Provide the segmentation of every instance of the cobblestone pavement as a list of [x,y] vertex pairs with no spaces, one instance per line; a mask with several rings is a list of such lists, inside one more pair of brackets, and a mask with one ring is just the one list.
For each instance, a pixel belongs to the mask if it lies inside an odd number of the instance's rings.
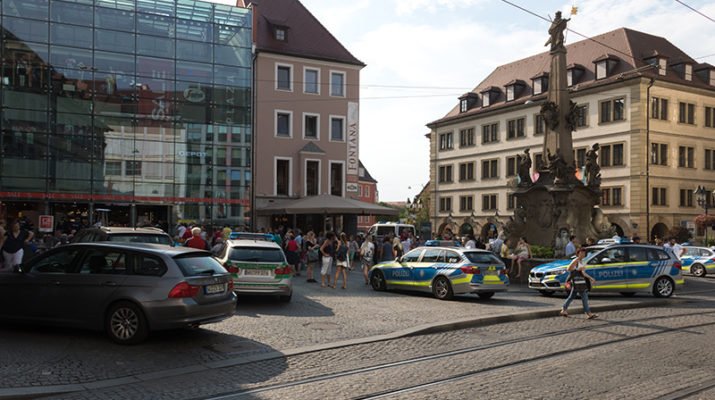
[[[465,331],[398,339],[303,354],[299,349],[386,334],[422,325],[468,317],[477,317],[529,311],[558,310],[564,297],[547,298],[523,287],[499,294],[490,300],[481,300],[474,296],[463,296],[452,302],[439,301],[428,296],[390,292],[378,294],[360,283],[361,277],[355,272],[350,277],[348,290],[324,288],[296,279],[293,300],[290,304],[257,297],[241,299],[235,318],[197,330],[183,330],[157,333],[140,346],[120,346],[112,344],[102,334],[82,331],[29,327],[0,327],[0,397],[5,389],[58,385],[84,385],[64,389],[85,391],[57,398],[192,398],[236,390],[304,379],[330,371],[334,372],[410,358],[428,348],[435,352],[465,347]],[[495,325],[479,332],[479,340],[502,340],[520,332],[520,323]],[[628,297],[594,295],[591,306],[652,302],[653,298],[646,296]],[[696,280],[686,288],[691,292],[715,290],[715,279]],[[628,315],[638,315],[662,308],[622,311]],[[558,331],[565,321],[557,319],[555,324],[546,323],[545,327]],[[123,385],[94,391],[85,390],[114,384]],[[278,358],[250,362],[268,354]],[[684,291],[678,297],[687,299],[695,296]],[[298,355],[281,358],[279,352]],[[363,386],[360,381],[353,379],[351,385]]]

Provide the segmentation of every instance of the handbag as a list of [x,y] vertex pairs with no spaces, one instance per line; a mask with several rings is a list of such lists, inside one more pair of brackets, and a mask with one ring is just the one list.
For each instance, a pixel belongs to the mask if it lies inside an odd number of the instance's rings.
[[312,249],[314,250],[309,250],[307,251],[308,261],[310,262],[314,262],[318,260],[318,250],[316,249]]
[[575,270],[570,273],[569,280],[577,292],[581,292],[583,291],[590,290],[590,284],[579,270]]

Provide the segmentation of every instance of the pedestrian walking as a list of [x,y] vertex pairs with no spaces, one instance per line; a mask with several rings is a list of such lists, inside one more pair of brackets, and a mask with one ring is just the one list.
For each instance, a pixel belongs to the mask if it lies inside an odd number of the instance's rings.
[[592,283],[595,283],[595,279],[587,274],[584,260],[587,253],[586,248],[582,247],[576,251],[576,257],[572,260],[567,269],[570,273],[566,284],[570,286],[570,293],[563,305],[560,314],[565,317],[569,317],[567,310],[574,297],[577,293],[581,296],[583,307],[588,319],[595,319],[599,316],[590,312],[588,301],[588,294]]
[[342,232],[338,241],[336,247],[337,248],[335,257],[336,259],[336,272],[332,288],[336,288],[339,276],[342,275],[343,280],[343,284],[342,289],[347,289],[347,275],[346,271],[348,267],[349,248],[349,244],[346,233]]
[[320,252],[322,257],[321,278],[321,287],[326,287],[326,279],[327,281],[327,285],[330,286],[330,275],[332,263],[335,252],[335,234],[331,232],[326,233],[326,238],[320,248]]
[[393,254],[393,259],[396,260],[400,258],[404,253],[401,242],[399,237],[395,236],[394,236],[392,240]]
[[318,282],[314,279],[313,270],[315,263],[319,261],[319,247],[315,235],[313,231],[309,231],[303,240],[306,253],[306,282],[310,283],[314,283]]
[[201,228],[197,227],[193,227],[191,230],[191,235],[192,235],[189,239],[185,241],[185,246],[197,249],[204,250],[210,250],[208,243],[201,237],[202,232]]
[[295,272],[295,276],[300,276],[300,258],[299,251],[300,249],[298,244],[295,240],[292,233],[289,233],[286,238],[287,242],[286,241],[285,253],[288,264],[292,267]]
[[390,237],[389,235],[384,235],[383,242],[379,250],[379,257],[378,261],[381,262],[390,261],[394,260],[394,255]]
[[516,280],[520,277],[522,270],[522,261],[532,258],[532,254],[530,246],[527,242],[525,237],[521,237],[517,245],[515,253],[516,253],[516,257],[512,258],[511,270],[513,270],[515,261],[517,264],[517,274],[515,277]]
[[353,235],[350,235],[349,238],[349,267],[350,271],[353,271],[354,269],[355,260],[355,256],[359,249],[358,244]]
[[11,224],[11,230],[5,234],[4,240],[2,244],[2,252],[4,261],[2,265],[4,270],[12,270],[14,266],[22,263],[24,252],[23,247],[33,238],[33,232],[29,231],[21,230],[19,222],[16,221]]
[[375,246],[373,243],[373,236],[369,234],[361,246],[360,253],[361,259],[364,279],[367,286],[369,283],[368,274],[374,263]]

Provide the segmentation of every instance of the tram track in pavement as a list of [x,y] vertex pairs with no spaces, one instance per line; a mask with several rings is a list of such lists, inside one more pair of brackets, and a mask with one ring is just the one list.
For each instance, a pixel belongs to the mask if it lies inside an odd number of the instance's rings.
[[[600,320],[600,324],[588,327],[582,326],[570,329],[527,336],[481,345],[416,357],[405,360],[352,369],[330,374],[317,375],[313,377],[239,391],[231,392],[203,398],[207,400],[219,400],[238,399],[257,394],[268,393],[291,388],[379,371],[469,354],[504,347],[579,333],[599,330],[605,327],[636,325],[641,325],[650,321],[662,321],[675,318],[711,316],[715,315],[715,311],[695,312],[664,316],[656,316],[617,321]],[[595,343],[579,347],[549,352],[536,356],[452,375],[422,383],[365,395],[354,396],[355,399],[378,399],[449,383],[530,364],[550,359],[554,359],[572,354],[650,337],[710,326],[715,326],[715,321],[668,328],[659,327],[652,332],[617,338],[607,341]],[[691,388],[693,394],[715,387],[715,384],[701,388],[697,387]],[[663,397],[664,400],[687,398],[677,397]]]

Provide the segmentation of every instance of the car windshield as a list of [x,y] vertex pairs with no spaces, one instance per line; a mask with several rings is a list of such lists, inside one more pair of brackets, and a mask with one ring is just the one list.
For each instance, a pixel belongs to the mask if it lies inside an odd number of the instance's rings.
[[472,252],[465,252],[464,254],[470,262],[478,264],[502,264],[502,261],[492,253]]
[[115,234],[109,235],[109,241],[127,243],[142,243],[161,244],[170,245],[170,239],[168,235],[147,234],[135,233],[129,233],[127,234]]
[[175,256],[174,259],[181,270],[184,276],[191,277],[191,276],[210,275],[217,273],[226,273],[226,271],[216,259],[205,253],[190,253],[187,254]]
[[246,262],[284,262],[284,257],[282,251],[276,248],[246,247],[232,247],[228,258],[233,261]]

